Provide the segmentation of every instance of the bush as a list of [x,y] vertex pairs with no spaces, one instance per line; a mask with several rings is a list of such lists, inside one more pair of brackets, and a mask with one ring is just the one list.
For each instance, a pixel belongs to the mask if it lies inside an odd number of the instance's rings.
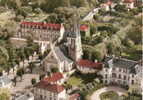
[[59,71],[59,69],[57,68],[52,68],[51,71],[52,72],[54,73]]
[[36,79],[34,78],[31,79],[31,83],[32,85],[36,84]]

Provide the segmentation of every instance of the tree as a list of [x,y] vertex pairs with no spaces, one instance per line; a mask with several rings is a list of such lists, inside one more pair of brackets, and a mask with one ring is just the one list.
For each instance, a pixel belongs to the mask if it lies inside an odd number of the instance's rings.
[[59,69],[57,68],[52,68],[51,71],[52,72],[54,73],[59,71]]
[[110,44],[107,44],[107,53],[110,54],[114,54],[114,50],[113,49],[114,47],[112,43],[108,43]]
[[31,83],[32,85],[36,84],[36,79],[34,78],[31,79]]
[[21,79],[21,81],[24,73],[24,69],[22,68],[21,68],[19,70],[18,68],[16,75],[22,78]]
[[17,82],[17,76],[14,76],[13,80],[12,81],[14,82],[14,86],[16,86]]
[[10,100],[10,91],[8,89],[4,88],[0,88],[0,100]]
[[141,44],[142,42],[142,31],[141,27],[135,26],[134,24],[134,27],[127,32],[127,37],[131,39],[135,44]]
[[30,61],[29,65],[28,69],[29,67],[31,74],[33,71],[33,67],[34,69],[35,65],[32,61],[31,63]]
[[23,68],[24,66],[24,61],[26,57],[25,52],[26,48],[25,50],[25,47],[23,47],[17,50],[19,51],[17,52],[20,59],[23,63]]
[[127,10],[126,6],[124,5],[117,4],[114,8],[116,11],[122,12],[126,12]]
[[4,75],[3,74],[3,70],[4,69],[0,68],[0,76]]

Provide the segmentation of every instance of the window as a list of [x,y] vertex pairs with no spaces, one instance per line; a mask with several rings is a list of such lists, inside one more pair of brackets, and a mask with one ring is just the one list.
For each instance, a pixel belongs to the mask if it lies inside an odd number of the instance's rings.
[[42,99],[42,95],[40,95],[40,99]]
[[126,80],[126,76],[124,74],[124,80]]
[[112,77],[115,78],[116,78],[116,73],[112,73]]
[[121,69],[119,67],[119,72],[121,72]]
[[107,78],[107,74],[105,74],[105,78]]
[[121,74],[119,74],[119,79],[121,79]]
[[131,84],[134,84],[134,80],[132,80]]
[[126,81],[124,81],[123,84],[126,85]]
[[114,71],[115,71],[115,68],[111,69]]
[[123,72],[126,73],[127,71],[127,69],[124,69]]
[[106,85],[108,83],[106,79],[105,81]]

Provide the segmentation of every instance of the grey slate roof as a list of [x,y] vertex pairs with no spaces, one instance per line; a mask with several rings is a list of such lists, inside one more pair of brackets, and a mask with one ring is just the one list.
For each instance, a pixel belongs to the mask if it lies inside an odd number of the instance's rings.
[[122,58],[118,58],[116,57],[114,58],[110,57],[106,57],[104,61],[106,67],[107,65],[108,67],[108,61],[112,59],[113,59],[113,67],[117,67],[124,68],[128,69],[130,72],[131,73],[135,73],[135,66],[137,63],[137,61],[130,60]]
[[56,55],[61,62],[63,61],[67,61],[68,63],[72,63],[72,60],[71,60],[64,55],[62,51],[61,51],[59,47],[54,47],[54,51]]
[[6,85],[10,83],[11,83],[11,79],[10,79],[6,76],[1,76],[0,79],[0,86],[1,88],[3,82],[4,84],[5,85]]

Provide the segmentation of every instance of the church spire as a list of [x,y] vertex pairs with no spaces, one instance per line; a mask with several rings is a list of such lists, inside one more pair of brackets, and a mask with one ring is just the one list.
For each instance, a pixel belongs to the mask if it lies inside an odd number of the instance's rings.
[[82,58],[83,53],[82,50],[81,38],[80,33],[80,17],[78,13],[77,12],[73,15],[72,20],[72,26],[73,24],[72,28],[72,32],[69,34],[72,34],[68,37],[67,41],[68,39],[68,49],[69,55],[73,60],[77,61]]

